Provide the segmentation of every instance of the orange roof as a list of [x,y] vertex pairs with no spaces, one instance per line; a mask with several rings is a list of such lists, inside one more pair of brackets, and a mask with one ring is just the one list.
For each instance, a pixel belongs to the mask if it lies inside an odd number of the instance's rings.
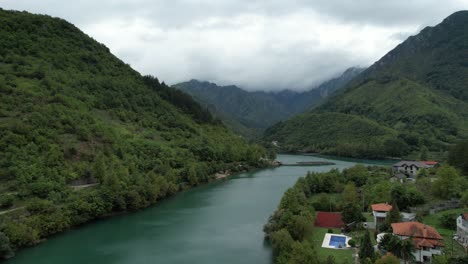
[[435,165],[439,163],[436,161],[423,161],[421,162],[427,165]]
[[380,211],[389,212],[392,208],[392,206],[386,203],[380,203],[378,204],[372,204],[371,206],[373,211]]
[[427,247],[433,248],[437,246],[443,247],[444,245],[441,241],[434,239],[417,238],[413,238],[413,242],[416,247],[416,248]]
[[463,218],[464,220],[468,220],[468,212],[467,212],[463,214]]
[[436,229],[430,226],[417,222],[406,222],[402,223],[395,223],[391,224],[393,230],[393,234],[403,236],[407,236],[412,238],[414,245],[418,248],[424,247],[428,247],[433,248],[437,246],[444,246],[441,240],[443,239]]
[[430,226],[417,222],[405,222],[401,223],[395,223],[391,224],[393,231],[394,234],[404,236],[410,236],[416,238],[421,238],[441,240],[443,239],[436,229]]

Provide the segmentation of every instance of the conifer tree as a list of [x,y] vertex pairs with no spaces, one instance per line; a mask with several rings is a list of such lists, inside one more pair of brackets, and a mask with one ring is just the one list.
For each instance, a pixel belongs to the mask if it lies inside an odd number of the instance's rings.
[[393,223],[396,223],[401,222],[402,218],[400,211],[396,202],[393,202],[392,207],[392,208],[387,215],[386,220],[387,225],[389,226]]
[[363,261],[368,258],[372,260],[374,259],[375,255],[371,240],[370,235],[368,230],[367,229],[362,239],[359,251],[359,257],[361,261]]

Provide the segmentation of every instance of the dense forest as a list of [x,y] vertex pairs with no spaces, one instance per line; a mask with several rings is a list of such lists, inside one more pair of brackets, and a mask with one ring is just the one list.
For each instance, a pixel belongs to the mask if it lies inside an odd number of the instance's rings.
[[[287,149],[302,150],[309,150],[364,157],[405,156],[425,149],[432,153],[438,153],[433,157],[440,157],[439,153],[444,152],[455,142],[468,137],[468,100],[466,86],[468,79],[467,55],[468,51],[466,26],[468,22],[468,11],[460,11],[450,16],[437,26],[426,28],[416,35],[409,38],[365,71],[352,80],[348,87],[339,91],[324,103],[312,111],[277,125],[267,131],[265,139],[269,141],[275,140]],[[361,137],[347,143],[351,146],[347,153],[338,153],[344,140],[339,140],[333,145],[323,143],[324,137],[320,136],[302,140],[310,134],[325,135],[328,127],[332,126],[344,128],[341,119],[333,118],[329,120],[330,124],[302,125],[310,120],[317,120],[317,116],[324,113],[339,113],[355,120],[355,115],[374,123],[372,127],[361,126]],[[385,129],[387,133],[371,138],[381,150],[373,153],[369,152],[367,147],[368,141],[366,137],[377,124],[381,130]],[[339,136],[340,130],[334,130],[330,137]],[[399,147],[397,152],[390,146],[394,144]],[[285,131],[296,131],[289,136]]]
[[264,165],[265,150],[257,145],[249,145],[240,137],[231,133],[205,109],[182,92],[172,89],[151,76],[142,76],[110,53],[109,49],[86,35],[71,24],[61,19],[21,12],[0,10],[0,150],[0,254],[0,258],[10,257],[16,249],[33,245],[54,234],[98,218],[146,207],[181,190],[213,179],[216,172],[228,170],[234,172]]
[[188,82],[180,83],[173,86],[175,88],[183,91],[191,95],[200,103],[208,108],[210,112],[221,119],[229,128],[245,137],[250,139],[258,137],[265,129],[279,121],[284,120],[296,114],[301,113],[310,109],[335,92],[342,88],[356,76],[365,69],[353,67],[348,69],[338,77],[329,80],[307,91],[299,91],[285,90],[269,92],[267,91],[247,91],[235,86],[219,86],[213,83],[192,80]]

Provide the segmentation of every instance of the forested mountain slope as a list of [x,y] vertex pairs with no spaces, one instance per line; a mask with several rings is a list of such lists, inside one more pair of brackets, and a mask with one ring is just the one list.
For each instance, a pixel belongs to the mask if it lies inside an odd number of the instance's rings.
[[[21,12],[0,10],[0,212],[15,209],[10,213],[0,214],[0,235],[4,232],[13,250],[35,244],[43,238],[99,217],[122,211],[142,208],[189,186],[209,181],[217,171],[228,169],[236,170],[260,165],[260,159],[265,153],[263,148],[247,144],[239,137],[230,132],[189,96],[166,86],[151,76],[144,77],[111,54],[108,48],[92,39],[71,24],[61,19]],[[95,184],[94,187],[80,189],[72,185]]]
[[210,110],[214,115],[218,117],[229,127],[233,130],[245,136],[258,133],[277,122],[288,118],[295,114],[301,113],[311,108],[319,102],[343,87],[356,76],[364,70],[363,68],[349,68],[340,76],[327,81],[315,88],[310,90],[301,92],[289,90],[283,90],[275,92],[258,91],[248,92],[236,86],[219,86],[213,83],[205,82],[194,80],[187,82],[174,85],[173,87],[181,90],[191,95],[199,102]]
[[[425,28],[418,34],[409,38],[353,80],[346,89],[339,91],[311,113],[293,119],[293,121],[280,123],[266,132],[266,140],[278,140],[289,150],[306,150],[337,153],[344,143],[354,145],[355,149],[348,149],[347,155],[379,157],[386,156],[402,156],[418,150],[424,146],[433,151],[442,151],[457,140],[468,136],[468,29],[468,11],[460,11],[450,16],[437,26]],[[306,142],[299,142],[297,138],[322,131],[321,126],[299,125],[316,118],[320,113],[336,112],[368,119],[393,132],[392,138],[378,136],[374,136],[364,140],[339,141],[326,147],[315,147],[323,141],[324,137],[317,137]],[[330,119],[334,126],[345,128],[340,120]],[[373,151],[362,152],[366,149],[370,141]],[[295,133],[286,135],[285,130]],[[399,146],[398,150],[391,146]]]

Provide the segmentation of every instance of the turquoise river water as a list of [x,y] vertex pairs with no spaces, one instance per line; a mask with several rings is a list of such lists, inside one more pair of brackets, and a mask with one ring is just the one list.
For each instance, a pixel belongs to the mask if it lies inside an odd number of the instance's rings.
[[352,166],[358,162],[373,163],[369,161],[347,160],[334,160],[322,157],[293,155],[279,155],[278,159],[285,163],[294,163],[298,161],[333,161],[336,165],[312,167],[282,167],[266,169],[240,174],[225,180],[201,186],[185,191],[144,210],[96,222],[57,236],[35,247],[19,251],[16,257],[6,263],[11,264],[83,264],[88,263],[111,264],[142,264],[157,263],[166,264],[198,263],[202,264],[221,263],[225,264],[240,263],[272,264],[271,249],[265,244],[262,228],[271,213],[275,210],[284,191],[295,183],[298,177],[303,176],[309,171],[327,171],[333,168],[343,169]]

